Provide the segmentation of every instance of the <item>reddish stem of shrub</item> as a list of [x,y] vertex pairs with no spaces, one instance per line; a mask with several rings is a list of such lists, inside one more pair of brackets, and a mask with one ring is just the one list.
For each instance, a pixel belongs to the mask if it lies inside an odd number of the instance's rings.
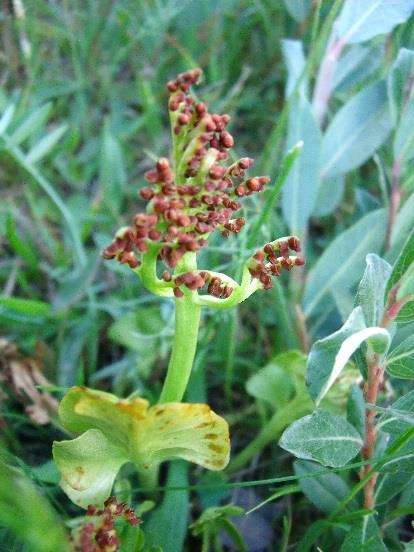
[[[372,355],[372,358],[368,360],[368,370],[367,379],[364,389],[364,395],[366,403],[372,405],[376,404],[379,392],[382,386],[384,378],[384,367],[381,363],[379,355]],[[376,418],[375,410],[367,406],[365,416],[365,435],[362,453],[364,460],[370,461],[374,456],[377,434],[378,431],[375,424]],[[413,298],[407,296],[397,301],[397,295],[400,285],[398,282],[389,292],[387,303],[380,326],[387,329],[395,319],[400,311],[406,303]],[[368,509],[374,509],[375,505],[374,490],[379,473],[375,473],[367,482],[364,488],[364,507]],[[362,479],[374,470],[373,466],[369,463],[361,471],[360,475]]]

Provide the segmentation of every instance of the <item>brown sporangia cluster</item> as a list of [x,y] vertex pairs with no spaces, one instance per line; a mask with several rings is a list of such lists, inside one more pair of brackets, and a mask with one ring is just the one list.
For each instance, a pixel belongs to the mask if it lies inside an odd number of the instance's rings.
[[259,279],[265,289],[270,289],[272,286],[272,276],[276,277],[280,276],[281,270],[286,268],[289,272],[295,266],[300,266],[305,263],[304,259],[296,256],[289,256],[289,250],[296,252],[301,252],[299,239],[293,236],[283,240],[278,240],[273,243],[269,243],[264,246],[262,250],[258,250],[253,256],[249,267],[249,271],[252,277]]
[[[210,114],[205,104],[197,101],[189,94],[190,87],[198,82],[202,70],[196,69],[182,74],[166,85],[170,93],[169,108],[174,136],[174,172],[168,159],[160,158],[153,169],[146,173],[146,177],[151,186],[140,190],[140,197],[148,202],[146,213],[137,213],[131,227],[122,229],[116,236],[114,241],[102,252],[105,259],[114,259],[133,268],[139,267],[141,263],[140,255],[146,252],[152,243],[158,246],[158,259],[173,269],[186,252],[195,252],[204,247],[210,234],[217,229],[226,237],[232,232],[237,234],[246,222],[242,217],[232,218],[241,207],[239,198],[261,191],[269,180],[266,176],[244,179],[246,171],[254,161],[246,157],[226,166],[229,150],[234,144],[233,138],[225,128],[230,120],[229,115]],[[191,277],[187,275],[183,283],[192,290],[201,287],[201,276],[197,274]],[[226,296],[230,291],[215,281],[208,281],[212,293],[218,296]]]
[[81,552],[115,552],[120,549],[121,542],[116,532],[115,525],[116,520],[122,518],[131,526],[136,526],[141,523],[140,518],[135,514],[134,510],[125,503],[119,503],[115,497],[110,497],[104,504],[104,510],[98,510],[94,505],[90,505],[87,510],[86,515],[92,518],[91,522],[85,524],[77,536],[75,544],[77,550]]
[[[189,272],[181,274],[173,279],[175,286],[173,289],[174,295],[178,298],[183,297],[184,293],[179,287],[185,285],[190,291],[198,290],[206,287],[206,292],[217,298],[229,298],[233,290],[233,288],[225,283],[217,275],[213,275],[207,271],[201,271],[199,272]],[[168,274],[167,281],[171,281],[171,276],[167,271],[162,275],[165,276]]]

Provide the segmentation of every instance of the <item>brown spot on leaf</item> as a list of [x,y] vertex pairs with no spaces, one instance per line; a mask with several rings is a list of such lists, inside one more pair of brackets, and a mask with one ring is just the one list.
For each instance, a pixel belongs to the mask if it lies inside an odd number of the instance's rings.
[[212,422],[204,422],[196,426],[196,429],[199,429],[214,426],[214,421],[210,421]]
[[213,452],[222,453],[224,451],[224,447],[223,446],[212,443],[211,442],[208,446],[209,449],[215,451]]

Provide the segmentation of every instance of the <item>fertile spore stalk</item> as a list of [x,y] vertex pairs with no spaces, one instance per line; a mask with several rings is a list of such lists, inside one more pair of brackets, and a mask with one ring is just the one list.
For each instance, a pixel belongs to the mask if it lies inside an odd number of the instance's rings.
[[[240,199],[263,190],[270,178],[266,176],[245,178],[245,173],[254,161],[246,157],[226,166],[234,140],[226,128],[230,120],[230,115],[210,114],[204,102],[197,103],[189,93],[190,86],[198,82],[202,71],[196,69],[183,74],[166,85],[170,93],[169,109],[172,131],[172,168],[168,159],[160,159],[153,170],[146,172],[146,178],[153,186],[140,189],[140,196],[148,202],[146,213],[138,213],[134,218],[134,225],[119,231],[114,241],[103,252],[105,259],[114,259],[133,268],[149,291],[161,296],[174,296],[176,300],[175,337],[172,354],[160,402],[180,401],[185,391],[195,354],[201,305],[217,308],[229,308],[241,302],[259,288],[272,288],[271,276],[279,276],[283,268],[288,270],[304,263],[301,258],[289,255],[289,250],[300,251],[299,240],[295,237],[283,238],[267,244],[245,263],[241,285],[223,274],[197,268],[197,252],[208,244],[208,238],[216,228],[226,238],[231,233],[239,233],[245,223],[244,217],[232,218],[241,208]],[[161,263],[165,265],[163,270],[158,268]]]
[[202,73],[196,69],[182,74],[167,84],[170,94],[169,109],[172,131],[172,165],[167,158],[160,158],[154,168],[145,174],[151,186],[140,189],[140,197],[147,202],[146,210],[135,215],[131,226],[118,231],[113,241],[103,252],[104,259],[114,259],[129,266],[139,277],[147,290],[161,297],[172,297],[175,301],[175,331],[171,357],[158,405],[149,406],[148,401],[136,397],[126,400],[104,392],[78,387],[70,389],[62,401],[59,410],[61,420],[66,429],[82,434],[74,440],[54,443],[54,458],[62,475],[61,486],[73,501],[83,507],[91,503],[102,505],[109,495],[118,470],[126,462],[134,462],[142,481],[151,481],[155,484],[159,463],[175,458],[183,458],[212,470],[222,470],[229,461],[230,446],[227,422],[212,411],[208,405],[181,403],[189,380],[196,350],[201,308],[206,306],[218,309],[230,308],[245,300],[258,289],[272,288],[272,278],[280,275],[283,269],[289,270],[304,263],[302,258],[288,253],[300,251],[299,239],[293,236],[278,239],[267,244],[245,261],[240,284],[227,275],[207,269],[198,269],[197,253],[208,244],[209,237],[217,229],[225,239],[232,233],[239,234],[245,223],[244,217],[234,215],[241,209],[240,199],[263,190],[270,179],[265,176],[247,178],[245,173],[254,161],[246,157],[232,163],[227,162],[234,140],[226,129],[231,117],[227,115],[210,114],[204,103],[197,103],[189,93],[190,86],[196,84]]

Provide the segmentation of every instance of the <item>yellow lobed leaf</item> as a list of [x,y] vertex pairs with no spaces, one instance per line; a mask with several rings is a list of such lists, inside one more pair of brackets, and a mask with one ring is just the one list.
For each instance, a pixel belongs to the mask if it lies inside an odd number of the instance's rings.
[[[62,455],[67,451],[63,488],[71,497],[79,491],[71,482],[71,459],[77,458],[77,469],[82,456],[90,462],[89,454],[94,452],[88,445],[88,453],[76,454],[76,449],[86,442],[86,434],[96,437],[98,429],[108,448],[113,448],[111,456],[116,459],[114,467],[123,459],[121,463],[132,461],[141,472],[151,470],[163,461],[179,458],[192,462],[211,470],[220,470],[225,468],[229,460],[230,446],[228,423],[212,411],[207,404],[169,403],[150,407],[148,401],[142,398],[120,399],[114,395],[81,387],[72,387],[62,401],[59,410],[62,423],[67,429],[84,434],[76,440],[55,444],[55,450],[60,456],[59,469],[63,468]],[[85,488],[80,491],[90,499],[91,491]],[[105,454],[100,454],[99,462],[106,464]],[[102,500],[102,487],[98,498]],[[73,491],[69,492],[72,485]]]

